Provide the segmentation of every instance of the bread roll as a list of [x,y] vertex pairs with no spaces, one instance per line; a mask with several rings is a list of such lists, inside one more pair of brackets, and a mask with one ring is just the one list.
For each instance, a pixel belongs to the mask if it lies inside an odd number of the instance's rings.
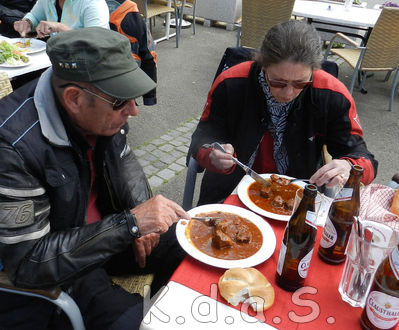
[[220,277],[218,285],[221,296],[229,303],[235,306],[247,299],[247,301],[256,312],[265,310],[271,307],[274,301],[275,296],[274,289],[264,275],[255,268],[233,268],[228,270]]
[[390,211],[391,212],[399,216],[399,189],[397,189],[394,196],[391,206]]

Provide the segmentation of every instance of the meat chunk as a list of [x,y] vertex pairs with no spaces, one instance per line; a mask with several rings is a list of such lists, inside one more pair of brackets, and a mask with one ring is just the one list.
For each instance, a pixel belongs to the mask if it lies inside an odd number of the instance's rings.
[[259,192],[261,196],[265,198],[269,198],[271,197],[273,193],[271,187],[272,186],[261,186],[260,190]]
[[288,185],[290,184],[290,180],[285,178],[283,178],[277,175],[273,174],[270,177],[271,180],[277,184],[284,186]]
[[212,240],[212,245],[216,248],[220,249],[227,248],[233,246],[234,243],[230,236],[229,236],[226,234],[221,230],[214,227],[213,231]]
[[284,202],[284,207],[285,209],[290,211],[293,210],[294,204],[294,198],[292,198],[288,199],[288,200]]
[[271,205],[277,208],[282,208],[284,206],[284,202],[283,198],[279,195],[277,195],[277,197],[276,195],[271,203]]
[[223,219],[216,223],[213,229],[212,240],[212,245],[216,248],[220,249],[230,247],[235,243],[249,243],[252,239],[252,235],[247,225],[246,225],[237,219],[232,220],[228,219]]

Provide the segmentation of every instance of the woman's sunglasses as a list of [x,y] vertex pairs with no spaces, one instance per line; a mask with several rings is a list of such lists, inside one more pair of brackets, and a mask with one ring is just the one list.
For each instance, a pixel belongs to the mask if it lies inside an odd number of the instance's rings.
[[58,87],[63,88],[70,86],[72,86],[80,89],[94,96],[99,98],[108,103],[112,105],[113,111],[118,111],[122,109],[130,100],[122,100],[116,99],[113,101],[108,100],[100,95],[99,95],[88,89],[73,83],[66,83],[68,84],[61,85]]
[[276,88],[280,88],[281,89],[286,87],[289,85],[296,89],[303,89],[307,86],[311,85],[313,80],[313,74],[311,77],[309,81],[303,81],[295,82],[297,81],[289,82],[285,82],[274,80],[270,80],[267,75],[266,70],[265,73],[266,80],[270,87]]

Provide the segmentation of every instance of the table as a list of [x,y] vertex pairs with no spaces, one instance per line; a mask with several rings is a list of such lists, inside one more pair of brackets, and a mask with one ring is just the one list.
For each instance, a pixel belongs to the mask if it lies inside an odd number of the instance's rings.
[[326,32],[337,32],[342,30],[342,28],[349,28],[351,29],[365,31],[365,35],[360,35],[357,33],[351,33],[345,32],[345,34],[361,38],[365,44],[371,31],[378,19],[382,9],[370,9],[359,6],[353,6],[348,10],[344,10],[344,4],[331,1],[320,1],[296,0],[293,9],[292,15],[304,17],[311,23],[321,23],[323,27],[317,27],[318,30]]
[[[30,59],[30,63],[26,66],[21,67],[17,68],[10,68],[0,67],[0,71],[6,72],[10,80],[12,80],[22,75],[40,70],[47,68],[51,66],[51,62],[45,50],[37,53],[31,54],[29,55]],[[10,38],[5,37],[0,35],[0,41],[5,40],[10,42]]]
[[[322,233],[321,226],[318,230],[314,252],[305,286],[294,293],[285,291],[278,287],[275,281],[275,275],[281,242],[286,222],[267,219],[274,231],[277,239],[277,245],[272,257],[255,267],[264,274],[274,287],[276,296],[274,304],[270,309],[251,318],[246,314],[247,308],[240,305],[236,308],[229,305],[217,294],[217,283],[219,278],[225,270],[204,264],[188,256],[183,261],[173,275],[167,287],[161,292],[156,303],[149,310],[140,328],[142,330],[170,329],[183,328],[179,322],[184,314],[184,329],[203,329],[210,327],[216,329],[234,329],[233,325],[238,329],[250,328],[257,329],[267,329],[271,326],[282,329],[360,329],[359,321],[362,309],[353,307],[343,302],[337,289],[344,264],[336,265],[329,265],[322,262],[317,255],[317,251]],[[240,201],[237,195],[231,194],[224,203],[245,207]],[[199,299],[203,299],[208,302],[202,316],[199,313]],[[154,316],[159,316],[163,313],[169,317],[162,320]],[[234,319],[234,324],[227,324],[230,319]],[[214,327],[214,323],[209,323],[216,320],[219,325]],[[211,299],[213,305],[206,299]],[[195,313],[201,316],[195,318]]]

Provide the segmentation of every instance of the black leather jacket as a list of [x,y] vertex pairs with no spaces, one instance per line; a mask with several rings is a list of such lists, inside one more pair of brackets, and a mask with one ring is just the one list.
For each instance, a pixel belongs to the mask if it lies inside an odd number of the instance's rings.
[[50,84],[51,68],[36,81],[30,83],[0,101],[0,196],[0,257],[11,280],[19,287],[43,288],[63,284],[68,284],[79,276],[103,263],[114,254],[124,251],[131,242],[133,237],[127,224],[131,224],[132,220],[129,209],[150,198],[152,194],[144,173],[133,153],[126,143],[127,125],[112,137],[98,137],[94,156],[94,163],[96,175],[96,185],[98,194],[97,205],[103,217],[101,221],[86,226],[86,221],[90,184],[90,164],[85,154],[89,144],[74,128],[55,99]]
[[[331,75],[319,69],[313,73],[313,83],[302,91],[291,105],[283,140],[288,155],[289,165],[286,173],[280,173],[299,178],[309,178],[321,165],[322,146],[326,143],[329,153],[335,158],[347,158],[364,168],[362,182],[368,184],[376,177],[378,163],[367,149],[357,115],[354,100],[344,85]],[[234,146],[237,158],[244,164],[248,164],[249,160],[268,128],[270,120],[263,91],[258,81],[258,77],[261,67],[255,62],[248,61],[234,66],[220,74],[212,85],[201,119],[193,135],[188,155],[197,158],[202,146],[213,142],[230,143]],[[206,170],[202,180],[199,204],[219,202],[230,194],[246,173],[237,166],[232,173],[227,175]]]

